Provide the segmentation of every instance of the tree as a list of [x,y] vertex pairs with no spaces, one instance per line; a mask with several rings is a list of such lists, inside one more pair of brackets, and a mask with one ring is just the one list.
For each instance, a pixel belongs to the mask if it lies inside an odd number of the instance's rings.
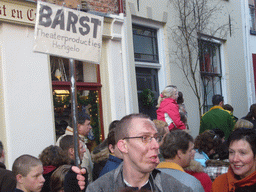
[[[213,1],[205,0],[170,0],[170,2],[173,7],[175,12],[176,20],[175,25],[170,28],[172,39],[175,44],[175,49],[171,51],[173,60],[172,62],[176,64],[181,70],[185,77],[186,81],[196,97],[198,104],[199,114],[200,118],[202,114],[202,109],[205,103],[205,99],[207,95],[211,90],[206,89],[207,84],[203,82],[201,78],[200,65],[200,59],[202,56],[202,51],[206,48],[202,42],[202,39],[210,41],[210,40],[215,39],[223,40],[227,36],[229,27],[229,17],[226,18],[227,22],[223,24],[223,18],[225,18],[226,14],[223,14],[223,7],[220,2],[214,4]],[[218,17],[221,13],[222,18]]]

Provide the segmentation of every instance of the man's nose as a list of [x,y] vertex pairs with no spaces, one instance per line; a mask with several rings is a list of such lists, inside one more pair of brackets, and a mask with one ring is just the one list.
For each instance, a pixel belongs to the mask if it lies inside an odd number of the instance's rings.
[[41,182],[45,182],[45,180],[42,174],[40,177]]
[[159,149],[159,144],[157,140],[155,140],[157,139],[153,137],[151,143],[151,148],[154,149]]

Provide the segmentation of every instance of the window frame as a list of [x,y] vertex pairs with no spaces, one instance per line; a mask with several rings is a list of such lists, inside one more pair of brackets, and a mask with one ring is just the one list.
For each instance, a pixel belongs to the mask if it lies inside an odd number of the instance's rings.
[[[101,89],[102,87],[100,76],[100,66],[96,64],[96,68],[97,82],[76,82],[76,89],[79,90],[86,90],[91,91],[89,90],[98,91],[99,103],[99,115],[100,123],[99,121],[100,127],[100,138],[98,138],[102,141],[105,139],[104,132],[103,116],[102,97]],[[71,90],[71,82],[69,81],[52,81],[52,90]],[[51,54],[49,57],[49,62],[50,60]],[[77,63],[76,61],[75,63]]]
[[[148,68],[144,70],[151,70],[149,71],[155,70],[157,74],[153,74],[152,78],[157,78],[155,84],[156,82],[156,85],[155,90],[152,90],[153,95],[154,93],[154,98],[157,103],[157,99],[159,94],[159,90],[162,90],[165,85],[166,81],[165,68],[165,53],[164,48],[165,48],[163,40],[164,38],[164,32],[163,25],[157,22],[153,21],[149,22],[143,19],[137,18],[133,18],[133,21],[132,26],[138,26],[146,28],[154,29],[155,31],[156,44],[157,48],[158,60],[157,62],[141,61],[137,61],[134,57],[135,68],[136,82],[138,81],[137,78],[138,78],[137,74],[138,70],[140,71],[139,67],[140,68]],[[156,104],[153,106],[147,108],[147,107],[144,108],[139,101],[140,94],[142,93],[142,90],[138,90],[138,84],[137,86],[138,104],[139,110],[146,111],[145,113],[150,116],[153,114],[149,111],[154,111],[155,113],[155,108]],[[144,74],[147,76],[148,72],[147,74]],[[140,73],[139,76],[141,75]]]
[[[199,61],[200,73],[201,83],[202,81],[201,87],[203,94],[203,111],[204,113],[208,111],[213,105],[208,103],[211,103],[211,99],[210,97],[208,101],[208,95],[212,95],[219,94],[223,95],[223,79],[222,54],[221,47],[222,45],[220,41],[214,40],[208,41],[210,40],[205,39],[201,38],[203,39],[199,39]],[[214,47],[210,45],[212,44],[212,45],[217,48],[218,56],[218,72],[212,71],[202,71],[202,59],[205,54],[203,54],[202,49],[203,49],[202,46],[201,42],[204,42],[204,44],[209,44],[206,46],[210,47],[208,46]],[[212,83],[210,92],[206,94],[206,89],[208,86],[206,88],[205,83],[205,81],[207,78],[211,80],[207,81]],[[217,66],[211,61],[210,65],[212,70],[214,66]],[[215,82],[214,78],[219,78],[219,81]],[[206,64],[204,61],[204,70],[206,65]],[[211,55],[211,58],[213,58],[213,55]],[[216,84],[217,82],[218,84],[218,85]],[[216,90],[219,89],[220,89],[221,90]]]
[[[134,58],[135,62],[143,64],[141,63],[159,63],[159,57],[158,40],[158,30],[156,28],[147,26],[134,23],[132,25],[132,30],[133,32],[134,28],[144,29],[153,32],[153,36],[139,35],[136,36],[143,36],[149,38],[151,38],[152,46],[153,53],[151,54],[136,53],[134,48],[135,46],[135,44],[133,48],[134,50]],[[156,57],[156,59],[150,60],[136,59],[135,55],[137,54],[148,55],[152,55],[152,57]],[[132,33],[133,35],[133,45],[134,43],[134,33]],[[155,53],[153,52],[156,51]],[[155,49],[154,47],[155,45]]]

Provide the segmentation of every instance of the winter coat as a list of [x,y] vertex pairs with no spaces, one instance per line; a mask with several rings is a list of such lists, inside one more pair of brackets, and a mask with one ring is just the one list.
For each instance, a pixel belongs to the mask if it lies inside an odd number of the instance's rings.
[[14,190],[16,187],[16,179],[14,175],[10,170],[6,170],[6,168],[4,164],[0,162],[0,191],[10,192],[14,191]]
[[184,169],[185,171],[186,172],[191,175],[197,178],[201,183],[205,191],[205,192],[209,192],[211,191],[212,183],[211,179],[204,171],[204,169],[200,163],[194,160],[193,159],[190,163],[190,165]]
[[213,106],[208,112],[204,113],[201,119],[200,126],[200,133],[202,133],[206,130],[211,130],[217,128],[218,128],[224,132],[226,140],[232,131],[235,123],[235,122],[231,114],[230,115],[230,111],[225,110],[220,106]]
[[100,171],[99,177],[100,177],[105,174],[117,168],[123,160],[116,157],[110,154],[109,157],[109,158],[101,172]]
[[[118,168],[107,173],[92,183],[87,187],[86,192],[119,192],[128,186],[124,183],[123,176],[122,171],[123,173],[123,163],[121,163]],[[192,189],[188,187],[181,183],[173,177],[160,171],[156,169],[155,169],[151,172],[150,176],[150,180],[154,192],[188,192],[186,191],[192,192]]]
[[180,118],[179,107],[176,101],[172,98],[166,98],[160,103],[160,107],[159,107],[156,112],[157,114],[157,119],[160,120],[167,122],[169,129],[170,130],[174,128],[181,129],[186,129],[186,127],[184,123],[182,122]]
[[220,192],[218,191],[225,192],[231,192],[250,191],[256,191],[256,171],[253,172],[253,173],[246,177],[240,180],[238,180],[231,167],[229,167],[228,172],[225,174],[221,175],[215,179],[215,180],[212,185],[212,192]]
[[108,149],[106,140],[103,141],[103,142],[96,147],[94,149],[91,154],[92,160],[94,164],[93,169],[93,181],[94,181],[98,178],[100,173],[104,167],[107,161],[108,161],[109,155],[109,149]]
[[199,180],[191,175],[185,172],[181,166],[175,163],[171,162],[161,162],[157,167],[159,170],[172,176],[179,181],[185,185],[191,188],[193,191],[198,192],[204,192],[204,189]]
[[53,173],[57,168],[58,167],[53,166],[49,165],[51,166],[44,166],[43,169],[44,169],[43,176],[45,180],[43,187],[41,191],[42,192],[51,192],[50,187],[50,178]]

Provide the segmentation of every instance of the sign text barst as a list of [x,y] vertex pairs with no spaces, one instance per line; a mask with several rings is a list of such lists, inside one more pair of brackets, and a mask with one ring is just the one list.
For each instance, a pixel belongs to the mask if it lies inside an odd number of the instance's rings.
[[52,4],[39,1],[37,9],[35,32],[35,40],[34,51],[39,52],[80,60],[87,61],[94,63],[99,63],[102,44],[102,39],[103,17],[59,6]]

